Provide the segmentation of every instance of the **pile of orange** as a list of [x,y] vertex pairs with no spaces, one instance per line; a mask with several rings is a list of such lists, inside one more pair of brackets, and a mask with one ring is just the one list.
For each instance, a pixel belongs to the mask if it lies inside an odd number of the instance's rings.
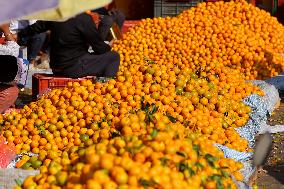
[[[18,153],[29,152],[39,154],[38,158],[26,158],[16,165],[20,168],[29,169],[41,168],[42,173],[38,176],[29,178],[27,182],[42,185],[55,183],[58,189],[62,184],[68,188],[85,188],[92,183],[99,188],[112,188],[122,184],[121,188],[128,188],[130,180],[122,182],[115,175],[130,175],[130,171],[118,161],[125,155],[134,167],[141,170],[141,175],[135,177],[139,188],[146,184],[150,188],[167,188],[158,184],[160,178],[149,177],[151,170],[159,158],[165,158],[172,162],[191,161],[195,162],[204,161],[205,153],[227,162],[212,146],[212,143],[218,143],[239,151],[250,151],[247,142],[234,129],[243,126],[248,120],[251,109],[241,101],[253,93],[264,95],[259,88],[246,81],[248,79],[265,78],[276,74],[283,70],[283,59],[281,55],[283,48],[283,26],[266,13],[242,1],[230,2],[202,3],[176,17],[147,19],[143,20],[126,34],[123,39],[114,43],[113,50],[120,52],[121,64],[117,77],[105,83],[85,81],[70,83],[63,89],[56,89],[25,107],[18,113],[14,112],[0,117],[3,134],[9,143],[14,143]],[[206,186],[210,174],[220,175],[219,169],[212,171],[206,162],[203,167],[195,168],[201,171],[195,179],[201,179],[201,185],[206,188],[216,188],[220,183],[234,186],[228,178],[213,180],[211,186]],[[111,164],[119,170],[108,167],[107,176],[101,174],[102,167],[95,162],[88,162],[87,151],[94,152],[98,161],[106,156],[119,162]],[[180,146],[187,146],[191,155],[195,142],[202,146],[204,153],[197,157],[178,153]],[[140,148],[133,151],[129,147],[136,144],[128,139],[133,137],[143,146],[151,148],[152,154],[157,154],[155,158],[146,157]],[[106,187],[90,174],[82,178],[78,177],[87,173],[82,169],[88,164],[91,174],[98,172],[113,184]],[[237,178],[242,179],[237,171],[241,166],[230,160],[229,167],[233,170],[226,170]],[[193,177],[187,178],[186,174],[191,171],[187,166],[187,171],[180,176],[181,186],[185,186]],[[166,172],[163,179],[172,177],[166,174],[168,169],[160,165],[155,175]],[[170,172],[180,174],[176,166],[170,165]],[[150,137],[164,135],[159,142]],[[164,148],[174,143],[171,153]],[[119,138],[119,145],[112,144]],[[157,186],[151,181],[158,179]],[[70,170],[71,165],[76,168]],[[173,186],[169,182],[167,187]]]
[[[203,137],[197,136],[189,131],[179,123],[172,123],[168,117],[160,113],[154,113],[139,111],[139,112],[127,115],[123,118],[115,129],[116,135],[108,138],[101,138],[98,143],[87,148],[77,148],[71,152],[63,152],[61,161],[52,161],[40,168],[40,174],[29,177],[25,180],[22,187],[23,189],[36,188],[56,188],[76,189],[87,188],[85,189],[110,188],[174,188],[178,189],[189,188],[198,188],[203,187],[206,189],[216,188],[216,186],[226,188],[237,188],[229,176],[229,174],[233,174],[237,180],[242,180],[242,175],[237,171],[242,167],[242,163],[237,163],[231,159],[225,159],[222,153],[208,141]],[[111,128],[108,133],[113,136],[114,132]],[[149,117],[153,116],[150,122],[145,121]]]
[[276,18],[271,16],[266,12],[249,4],[245,1],[236,1],[226,2],[220,1],[212,3],[201,3],[196,7],[188,10],[173,18],[163,18],[145,19],[128,33],[122,41],[118,41],[113,49],[120,52],[122,60],[122,65],[128,67],[127,65],[131,63],[139,64],[145,56],[159,64],[165,64],[184,65],[194,70],[201,69],[213,70],[217,65],[224,65],[240,71],[245,74],[247,80],[260,79],[264,79],[276,75],[284,70],[284,26],[279,23]]

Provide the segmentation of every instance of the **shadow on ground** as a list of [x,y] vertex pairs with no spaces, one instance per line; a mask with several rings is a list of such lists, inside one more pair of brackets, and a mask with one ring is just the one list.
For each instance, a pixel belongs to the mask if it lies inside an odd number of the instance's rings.
[[31,101],[32,103],[32,94],[31,89],[25,88],[24,91],[22,91],[20,92],[17,100],[15,104],[16,108],[21,108],[25,105],[30,103]]
[[284,164],[276,164],[278,165],[270,166],[265,166],[264,169],[265,170],[267,171],[267,174],[271,176],[275,179],[280,183],[283,185],[284,185]]
[[[263,171],[258,172],[257,186],[258,184],[259,189],[284,189],[284,133],[275,133],[277,134],[273,134],[273,143],[272,150],[268,158],[268,160],[265,164],[263,168]],[[271,125],[275,125],[284,124],[284,92],[280,90],[281,103],[280,107],[276,110],[275,111],[273,115],[268,119],[268,123]]]

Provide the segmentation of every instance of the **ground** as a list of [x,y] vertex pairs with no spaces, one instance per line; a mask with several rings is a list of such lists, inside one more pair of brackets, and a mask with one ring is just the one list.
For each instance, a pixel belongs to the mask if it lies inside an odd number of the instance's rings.
[[[259,171],[257,180],[257,184],[259,188],[260,189],[284,189],[284,133],[278,133],[273,135],[273,145],[272,150],[265,165],[264,164],[263,170]],[[284,124],[284,97],[283,93],[281,93],[281,97],[282,101],[280,106],[269,119],[269,124],[272,125],[280,124]]]

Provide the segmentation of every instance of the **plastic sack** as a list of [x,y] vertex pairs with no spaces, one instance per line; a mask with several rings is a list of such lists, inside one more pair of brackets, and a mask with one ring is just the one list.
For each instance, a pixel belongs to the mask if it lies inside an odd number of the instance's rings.
[[16,164],[21,160],[24,155],[26,155],[30,157],[34,156],[38,156],[38,154],[30,153],[22,153],[20,154],[19,154],[15,156],[14,157],[9,163],[7,167],[5,168],[16,168]]
[[277,133],[284,132],[284,125],[277,125],[271,126],[266,123],[267,122],[262,122],[260,126],[260,129],[259,134],[263,134],[267,132],[270,133]]
[[284,90],[284,73],[281,73],[277,76],[273,77],[266,80],[266,82],[274,86],[278,89],[280,90]]
[[0,113],[4,113],[5,111],[6,110],[12,106],[13,106],[17,98],[19,93],[19,89],[15,86],[5,84],[1,84],[0,87]]
[[12,160],[16,157],[16,153],[15,146],[12,144],[7,144],[7,143],[2,135],[1,137],[0,135],[0,168],[6,168]]
[[17,182],[19,183],[23,183],[24,180],[29,176],[34,176],[38,174],[39,174],[39,170],[32,170],[14,169],[0,169],[0,189],[11,189],[17,186]]
[[26,60],[21,58],[19,58],[17,59],[18,63],[18,72],[16,77],[14,81],[19,85],[24,86],[26,85],[28,73],[29,63],[30,62]]
[[[253,83],[255,85],[256,85],[262,89],[265,94],[264,98],[263,96],[262,98],[267,107],[268,112],[271,116],[271,114],[274,110],[279,104],[280,100],[278,89],[277,87],[270,83],[266,81],[256,80],[252,81],[249,82]],[[283,81],[284,83],[284,80],[282,80]]]
[[[283,131],[284,127],[283,125],[279,125],[276,127],[272,127],[266,124],[268,116],[272,113],[279,103],[280,99],[278,91],[274,86],[264,81],[259,81],[248,81],[260,87],[266,95],[262,97],[258,95],[253,94],[244,99],[243,102],[247,105],[251,107],[252,111],[250,114],[250,118],[246,125],[242,127],[236,128],[236,130],[240,135],[242,137],[249,141],[249,147],[253,147],[255,143],[255,136],[266,131],[275,133],[276,132]],[[241,152],[235,150],[219,144],[215,144],[220,150],[224,152],[224,156],[227,158],[231,158],[244,164],[244,166],[241,172],[244,176],[244,182],[236,182],[239,189],[247,189],[251,188],[248,183],[250,178],[256,170],[251,161],[252,161],[253,153]]]
[[249,141],[249,147],[253,147],[255,140],[255,136],[262,130],[265,125],[267,121],[268,116],[271,115],[275,108],[279,103],[280,101],[279,93],[277,89],[272,85],[267,83],[268,82],[257,80],[253,81],[248,81],[255,85],[259,86],[263,91],[266,95],[262,97],[258,95],[254,94],[251,95],[243,100],[244,103],[252,108],[252,113],[250,113],[250,119],[246,124],[245,126],[238,128],[236,128],[236,130],[240,135],[242,137]]

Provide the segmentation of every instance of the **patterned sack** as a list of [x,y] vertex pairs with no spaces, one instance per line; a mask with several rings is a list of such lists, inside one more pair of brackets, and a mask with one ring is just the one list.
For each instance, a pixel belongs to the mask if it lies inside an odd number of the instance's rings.
[[23,58],[18,58],[18,72],[16,77],[14,81],[19,85],[21,86],[25,86],[27,81],[28,71],[29,67],[29,63],[28,60],[22,59]]

